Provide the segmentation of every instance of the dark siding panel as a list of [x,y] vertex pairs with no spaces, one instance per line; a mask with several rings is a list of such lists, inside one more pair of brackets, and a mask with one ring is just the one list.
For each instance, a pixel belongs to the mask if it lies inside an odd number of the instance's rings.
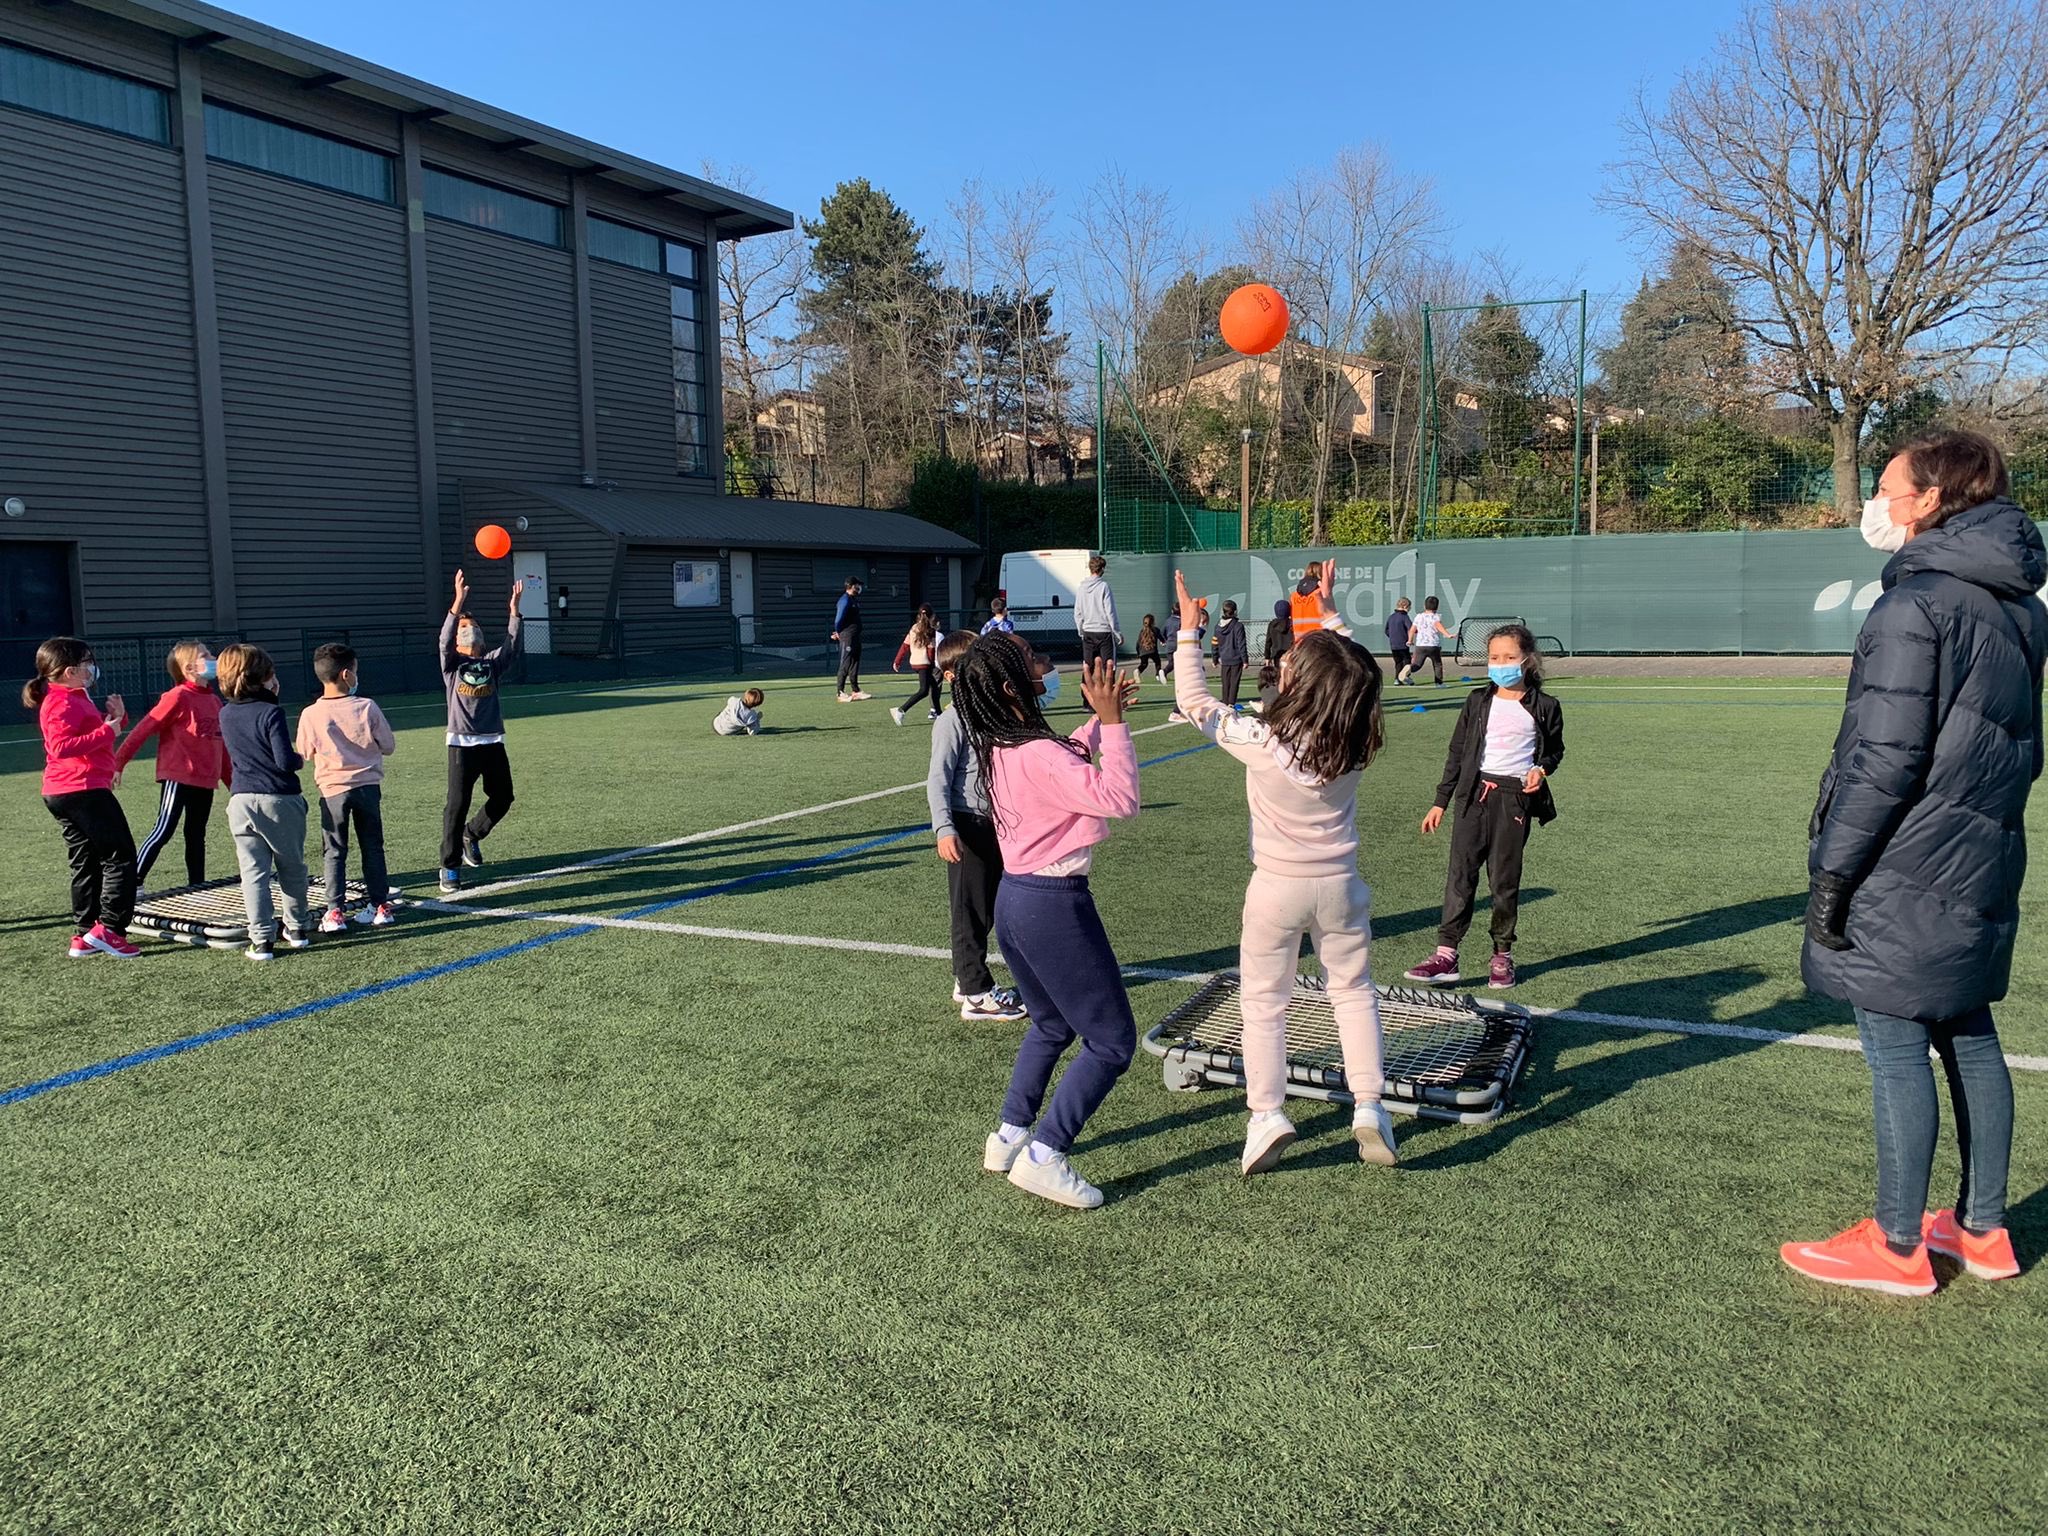
[[515,152],[494,151],[473,138],[428,124],[421,131],[421,157],[429,165],[496,184],[567,207],[569,196],[567,171],[553,171],[534,158]]
[[180,169],[173,151],[0,108],[0,367],[0,494],[27,498],[31,514],[8,528],[12,537],[78,539],[87,628],[102,634],[207,625],[211,603]]
[[[485,561],[475,553],[472,540],[476,529],[493,522],[511,530],[515,548],[546,553],[550,587],[570,589],[570,607],[567,619],[550,618],[552,645],[557,654],[594,654],[602,644],[614,563],[615,542],[611,535],[560,509],[525,496],[471,486],[463,494],[466,517],[460,540],[466,558],[462,567],[472,586],[471,609],[480,615],[498,616],[508,608],[512,560]],[[515,530],[515,519],[524,516],[530,524],[525,532]],[[554,594],[549,593],[551,615]]]
[[230,490],[242,622],[255,639],[296,649],[300,627],[416,625],[433,600],[424,591],[402,215],[396,210],[237,167],[210,167]]
[[[841,588],[819,593],[812,590],[813,558],[839,564],[854,558],[838,552],[804,553],[776,551],[756,553],[756,614],[758,643],[774,647],[828,646],[832,617]],[[909,597],[909,566],[906,558],[874,558],[862,600],[864,665],[868,671],[885,672],[899,640],[908,629],[915,609]]]
[[[717,550],[679,546],[628,546],[620,588],[619,609],[627,648],[633,652],[683,649],[712,651],[731,648],[733,634],[730,606],[730,563],[719,558]],[[720,566],[720,607],[716,609],[677,609],[673,600],[673,563],[682,560],[717,560]]]
[[302,89],[285,76],[214,51],[205,58],[203,71],[206,96],[303,127],[395,154],[400,144],[396,114],[334,91]]
[[667,489],[677,488],[674,403],[668,281],[663,277],[593,261],[590,265],[593,357],[597,405],[599,474],[626,485]]
[[567,253],[437,220],[427,221],[427,239],[436,429],[446,570],[477,562],[464,530],[458,482],[462,479],[574,481],[582,468],[571,259]]
[[593,179],[588,186],[589,212],[672,238],[707,244],[709,237],[708,225],[701,215],[677,203],[645,199],[633,192],[611,187],[600,179]]
[[11,6],[0,14],[0,37],[76,61],[166,86],[175,84],[176,65],[173,44],[161,34],[75,7]]

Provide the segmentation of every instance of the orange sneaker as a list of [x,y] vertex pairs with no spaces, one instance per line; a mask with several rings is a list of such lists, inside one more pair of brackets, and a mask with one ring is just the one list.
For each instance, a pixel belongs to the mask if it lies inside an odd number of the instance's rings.
[[1924,1245],[1905,1258],[1892,1253],[1875,1219],[1866,1219],[1840,1234],[1825,1241],[1783,1244],[1780,1251],[1785,1264],[1814,1280],[1901,1296],[1929,1295],[1937,1291],[1936,1279]]
[[2021,1271],[2006,1228],[2001,1227],[1980,1235],[1972,1233],[1959,1224],[1952,1209],[1945,1208],[1923,1217],[1923,1236],[1927,1247],[1962,1264],[1969,1274],[1979,1279],[1996,1280],[2016,1277]]

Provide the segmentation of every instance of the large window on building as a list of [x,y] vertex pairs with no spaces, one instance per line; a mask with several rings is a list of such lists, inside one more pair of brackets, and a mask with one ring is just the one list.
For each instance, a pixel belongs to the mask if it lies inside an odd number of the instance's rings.
[[554,247],[565,245],[563,209],[545,201],[431,167],[424,168],[424,207],[427,214]]
[[388,204],[396,201],[393,157],[211,101],[204,106],[208,157]]
[[664,267],[669,278],[678,474],[700,476],[709,474],[708,377],[705,366],[705,275],[701,249],[693,244],[664,241]]
[[170,93],[160,88],[0,41],[0,105],[10,106],[160,144],[170,143]]
[[593,258],[656,273],[663,272],[662,240],[657,235],[594,215],[588,215],[586,222],[587,253]]

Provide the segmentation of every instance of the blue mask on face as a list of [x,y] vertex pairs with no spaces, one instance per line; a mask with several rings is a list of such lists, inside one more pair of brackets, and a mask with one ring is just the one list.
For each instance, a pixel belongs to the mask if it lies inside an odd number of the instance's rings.
[[1519,664],[1511,665],[1488,665],[1488,675],[1490,680],[1496,687],[1511,689],[1521,686],[1524,676],[1524,668]]
[[207,657],[199,663],[199,680],[203,682],[214,682],[217,678],[217,659],[212,657]]
[[1041,698],[1048,703],[1060,695],[1060,675],[1056,670],[1046,674],[1038,683]]
[[101,676],[101,670],[96,663],[88,663],[89,681],[89,686],[98,684]]

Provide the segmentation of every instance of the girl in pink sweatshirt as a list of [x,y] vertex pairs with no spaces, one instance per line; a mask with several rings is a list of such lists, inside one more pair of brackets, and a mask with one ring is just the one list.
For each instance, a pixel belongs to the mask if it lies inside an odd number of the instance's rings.
[[[1382,1033],[1370,968],[1370,895],[1357,870],[1356,798],[1360,772],[1381,746],[1381,669],[1364,647],[1328,629],[1311,629],[1280,660],[1277,698],[1260,719],[1241,718],[1210,694],[1199,664],[1175,667],[1177,708],[1245,768],[1254,870],[1243,909],[1240,963],[1242,1046],[1251,1119],[1240,1167],[1246,1175],[1270,1170],[1297,1133],[1283,1111],[1286,1077],[1285,1017],[1296,979],[1301,934],[1308,931],[1323,967],[1343,1050],[1346,1084],[1355,1101],[1353,1135],[1363,1160],[1391,1167],[1397,1160],[1391,1121],[1382,1103]],[[1191,624],[1195,606],[1177,572],[1185,664],[1199,659]]]
[[23,707],[37,710],[46,753],[42,790],[45,806],[61,827],[72,873],[71,890],[76,928],[68,950],[72,959],[101,955],[132,959],[140,953],[125,937],[136,903],[135,845],[123,811],[111,788],[116,776],[115,742],[127,715],[120,695],[109,695],[104,715],[88,694],[100,675],[89,644],[75,637],[55,637],[41,644],[36,654],[37,675],[22,690]]
[[137,881],[145,882],[157,858],[183,820],[187,882],[196,885],[206,881],[206,832],[216,787],[231,787],[229,759],[219,726],[221,702],[214,689],[217,660],[204,642],[186,641],[172,647],[165,665],[173,685],[127,735],[114,754],[118,775],[152,736],[157,736],[156,773],[160,788],[159,817],[138,850]]
[[[1121,680],[1112,662],[1084,667],[1081,692],[1095,713],[1072,737],[1060,737],[1046,722],[1038,701],[1048,690],[1016,637],[996,633],[977,640],[956,669],[953,696],[988,790],[1005,872],[995,902],[994,930],[1032,1022],[1018,1052],[998,1127],[986,1140],[983,1165],[1025,1191],[1080,1210],[1100,1206],[1103,1195],[1071,1169],[1067,1155],[1085,1123],[1132,1061],[1136,1026],[1118,965],[1088,887],[1093,847],[1107,836],[1109,819],[1134,817],[1139,807],[1138,763],[1123,711],[1137,684]],[[1083,1048],[1065,1072],[1043,1121],[1038,1115],[1055,1067],[1078,1035]]]

